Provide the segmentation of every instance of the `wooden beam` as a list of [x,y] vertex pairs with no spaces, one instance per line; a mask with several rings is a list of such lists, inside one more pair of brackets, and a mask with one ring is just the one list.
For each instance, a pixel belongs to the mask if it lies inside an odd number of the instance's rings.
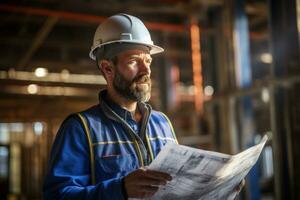
[[29,49],[29,50],[26,51],[25,54],[21,59],[17,65],[17,68],[20,69],[25,69],[26,67],[26,66],[31,59],[32,57],[42,44],[54,26],[57,22],[58,21],[58,17],[49,17],[44,24],[40,30],[37,34],[32,44]]
[[[55,17],[68,20],[74,20],[82,22],[94,23],[98,24],[102,22],[107,18],[103,16],[76,13],[64,11],[57,11],[48,9],[40,8],[28,7],[20,6],[16,6],[5,4],[4,5],[0,5],[0,11],[19,13],[24,14],[35,15],[40,16]],[[188,30],[187,26],[182,25],[166,23],[150,22],[144,22],[147,27],[152,30],[160,31],[175,32],[187,32]]]

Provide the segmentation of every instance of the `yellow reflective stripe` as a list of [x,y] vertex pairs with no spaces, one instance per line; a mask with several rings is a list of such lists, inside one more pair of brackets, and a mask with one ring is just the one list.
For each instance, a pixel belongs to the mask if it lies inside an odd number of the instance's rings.
[[132,135],[132,134],[129,130],[129,133],[133,141],[134,145],[135,148],[138,154],[139,161],[142,167],[143,165],[144,167],[144,163],[141,151],[138,144],[136,139],[134,135]]
[[93,144],[94,146],[97,145],[114,144],[131,144],[135,142],[129,141],[123,141],[119,140],[117,141],[105,141],[94,143]]
[[91,176],[92,184],[95,185],[95,176],[94,159],[94,152],[89,130],[85,119],[80,113],[77,113],[77,114],[81,120],[84,126],[86,136],[88,140],[89,147],[90,153],[90,160]]
[[150,154],[151,161],[155,160],[154,159],[153,150],[152,149],[148,135],[146,133],[146,139]]
[[151,140],[159,140],[157,139],[164,140],[169,140],[175,142],[177,141],[173,138],[165,137],[157,136],[155,137],[148,138]]
[[134,145],[138,153],[138,156],[141,166],[144,166],[144,163],[141,151],[138,144],[136,140],[134,140],[134,144],[136,145]]
[[134,138],[134,141],[135,147],[138,152],[138,156],[140,161],[141,166],[144,166],[144,162],[140,148],[136,140]]
[[174,139],[177,144],[178,144],[178,141],[176,137],[174,129],[172,125],[172,124],[167,116],[163,113],[162,114],[167,120],[169,125],[170,125]]

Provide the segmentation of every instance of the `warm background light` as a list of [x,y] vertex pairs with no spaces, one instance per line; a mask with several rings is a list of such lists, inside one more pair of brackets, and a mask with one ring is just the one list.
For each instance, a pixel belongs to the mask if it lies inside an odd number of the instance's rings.
[[38,68],[35,70],[35,75],[38,77],[43,77],[47,76],[48,72],[49,71],[45,68],[40,68],[42,67]]
[[260,57],[261,61],[265,63],[272,63],[272,55],[269,53],[263,53]]
[[205,86],[204,90],[204,94],[207,96],[212,96],[214,92],[214,88],[212,86],[208,85],[209,86]]
[[38,91],[38,86],[35,84],[30,84],[27,88],[28,93],[31,94],[36,94]]

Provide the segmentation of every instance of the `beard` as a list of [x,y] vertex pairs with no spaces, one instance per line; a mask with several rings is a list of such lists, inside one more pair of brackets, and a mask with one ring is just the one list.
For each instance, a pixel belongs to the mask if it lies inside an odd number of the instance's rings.
[[116,91],[123,97],[127,99],[139,102],[148,102],[151,96],[151,80],[149,76],[147,75],[140,75],[131,80],[127,80],[117,69],[115,75],[113,82],[113,86]]

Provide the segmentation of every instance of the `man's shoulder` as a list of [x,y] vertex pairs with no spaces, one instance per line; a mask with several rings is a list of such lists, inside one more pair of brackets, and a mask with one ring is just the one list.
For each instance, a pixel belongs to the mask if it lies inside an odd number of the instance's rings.
[[81,116],[85,118],[99,118],[100,114],[101,116],[101,112],[99,106],[100,105],[94,105],[84,110],[78,111],[80,112],[75,112],[70,114],[65,118],[64,122],[69,122],[82,121],[80,120],[80,116]]
[[159,122],[163,122],[165,121],[169,122],[169,117],[168,119],[167,115],[160,111],[154,110],[152,110],[151,115],[151,119],[156,120]]
[[154,116],[161,116],[166,115],[162,112],[157,110],[151,110],[151,114]]
[[96,115],[100,113],[99,110],[100,112],[100,108],[99,104],[95,104],[97,105],[94,105],[86,109],[79,112],[78,113],[86,115]]
[[168,117],[163,112],[157,111],[152,111],[151,117],[150,120],[155,128],[157,128],[155,132],[157,134],[159,134],[164,137],[164,139],[173,141],[174,142],[178,143],[176,137],[172,124]]
[[[98,107],[99,106],[95,105],[88,108],[79,112],[75,112],[68,115],[62,122],[60,128],[62,130],[72,130],[74,129],[79,130],[83,130],[84,126],[84,122],[85,124],[87,121],[88,125],[90,121],[98,120],[99,118],[99,114],[97,114]],[[100,113],[99,110],[98,113]]]

